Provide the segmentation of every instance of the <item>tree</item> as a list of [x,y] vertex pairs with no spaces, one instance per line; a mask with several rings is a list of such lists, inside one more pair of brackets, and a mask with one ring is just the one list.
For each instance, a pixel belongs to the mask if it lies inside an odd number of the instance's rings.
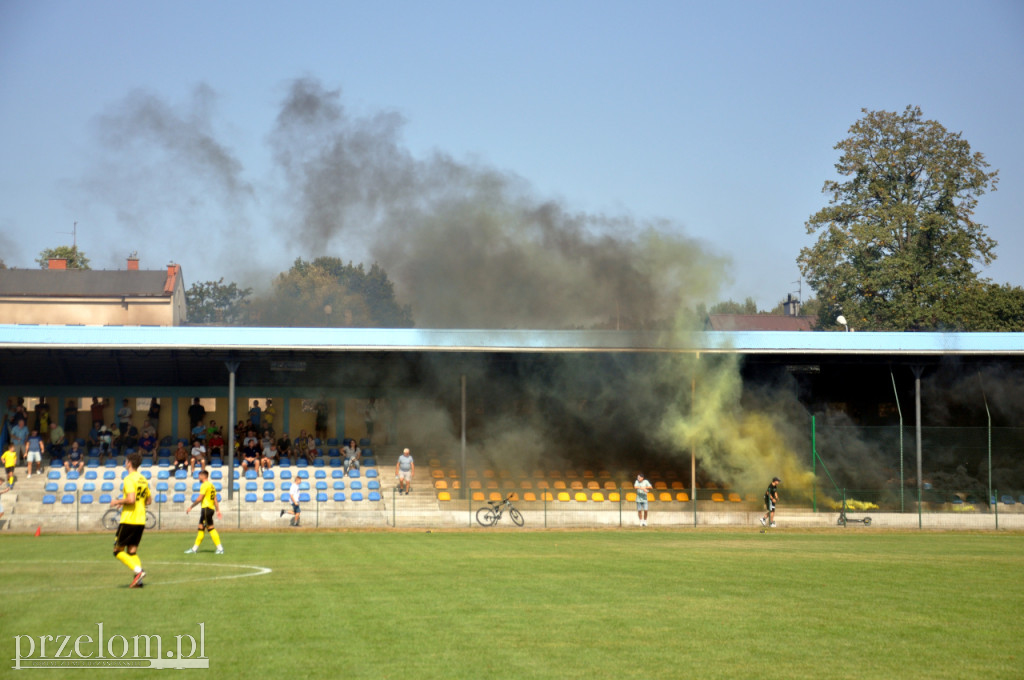
[[865,330],[926,330],[961,327],[969,295],[983,283],[973,265],[991,263],[997,243],[986,235],[986,227],[972,219],[980,195],[996,188],[998,171],[987,172],[988,164],[981,153],[973,153],[961,134],[948,132],[939,122],[923,119],[920,108],[908,106],[902,113],[863,110],[864,116],[850,128],[850,135],[834,147],[842,153],[835,169],[846,180],[825,182],[823,192],[830,195],[829,205],[811,216],[805,226],[809,234],[820,232],[816,244],[801,250],[797,264],[822,303],[819,327],[832,326],[837,315],[844,314],[852,327]]
[[413,326],[411,309],[407,306],[400,306],[395,299],[393,285],[382,268],[375,263],[367,273],[361,265],[345,264],[337,257],[319,257],[310,262],[298,258],[289,271],[279,275],[273,282],[273,289],[269,296],[254,303],[257,322],[264,325],[287,326],[339,327],[409,327]]
[[727,301],[717,303],[711,306],[708,312],[710,314],[719,314],[754,315],[759,313],[756,302],[752,297],[747,297],[743,303],[734,302],[731,298]]
[[67,269],[77,269],[90,270],[89,260],[82,251],[75,246],[60,246],[41,251],[36,261],[39,265],[41,269],[49,269],[49,260],[54,258],[67,260]]
[[231,325],[245,325],[249,319],[249,298],[252,288],[241,289],[233,282],[225,286],[223,276],[216,281],[196,282],[185,293],[189,323],[200,324]]

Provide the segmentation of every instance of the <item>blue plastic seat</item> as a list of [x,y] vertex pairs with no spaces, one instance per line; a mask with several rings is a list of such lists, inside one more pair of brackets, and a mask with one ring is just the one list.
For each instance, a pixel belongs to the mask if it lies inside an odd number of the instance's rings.
[[174,483],[174,491],[177,493],[183,493],[187,491],[187,482],[178,481]]
[[59,492],[59,486],[57,482],[47,482],[44,487],[44,491],[50,493],[54,493]]
[[253,469],[249,469],[245,471],[245,479],[257,479],[258,477],[257,471]]
[[104,472],[103,477],[104,480],[113,480],[117,478],[115,471],[109,470]]
[[367,438],[360,438],[359,443],[359,447],[364,449],[370,446],[371,445],[371,441]]
[[1006,505],[1014,505],[1016,500],[1010,495],[1003,495],[1001,498],[1002,503]]
[[321,468],[325,466],[324,460],[322,457],[319,457],[315,458],[313,463],[314,467]]
[[90,457],[86,463],[87,468],[98,468],[99,464],[98,458]]
[[158,480],[166,480],[170,478],[170,474],[169,470],[165,470],[161,469],[162,470],[158,470],[158,477],[157,475]]
[[301,493],[299,497],[300,503],[307,503],[310,501],[310,497],[309,493]]
[[267,503],[271,503],[275,502],[275,497],[273,493],[269,492],[268,493],[264,493],[263,498],[263,502]]
[[246,481],[246,492],[253,492],[258,491],[258,483],[254,481]]
[[364,457],[362,463],[363,467],[375,467],[377,464],[375,458],[369,457]]
[[325,491],[329,488],[326,481],[317,481],[315,485],[315,488],[319,491]]
[[340,450],[336,448],[329,448],[328,451],[328,457],[332,458],[341,456],[340,455]]
[[299,487],[300,491],[307,491],[310,489],[310,485],[308,481],[305,481],[300,483]]
[[380,490],[380,485],[379,481],[375,480],[370,480],[367,484],[367,490]]
[[320,493],[317,493],[316,499],[318,503],[323,503],[328,501],[328,494],[323,492],[318,492]]
[[67,479],[70,480],[76,480],[80,478],[80,473],[76,470],[70,470],[67,475]]
[[334,437],[331,437],[326,440],[326,445],[331,446],[337,447],[339,443],[338,438]]
[[363,496],[361,492],[355,492],[350,495],[350,500],[355,501],[361,501],[363,500]]
[[[157,493],[155,496],[155,502],[161,504],[167,502],[167,493]],[[101,501],[102,503],[102,496]]]
[[305,457],[300,457],[297,461],[297,466],[300,467],[306,467],[308,466],[308,462]]
[[269,470],[264,470],[262,474],[263,479],[267,479],[271,480],[275,478],[275,476],[273,470],[267,469]]
[[360,490],[363,488],[361,480],[350,481],[349,486],[350,490]]
[[371,479],[379,477],[378,476],[378,471],[375,469],[370,469],[366,470],[366,477]]
[[218,493],[222,491],[222,483],[218,481],[219,482],[213,482],[214,487],[215,489]]
[[94,470],[87,470],[85,475],[85,479],[88,480],[94,480],[98,478],[97,472]]
[[115,458],[111,457],[106,460],[104,464],[105,468],[117,468],[117,462]]
[[44,505],[48,505],[55,504],[56,500],[56,496],[52,494],[45,494],[42,501]]
[[50,470],[47,475],[47,479],[54,480],[59,480],[61,477],[61,473],[57,470]]
[[292,482],[281,482],[281,487],[280,485],[281,490],[286,491],[290,489],[291,483]]
[[357,468],[353,468],[348,471],[348,476],[352,478],[359,478],[360,476],[360,470]]
[[316,470],[314,475],[316,479],[326,479],[327,475],[325,470],[319,469],[321,470]]
[[64,485],[64,492],[74,492],[78,489],[76,483],[73,482],[69,482]]
[[297,478],[302,479],[307,479],[309,478],[309,474],[307,470],[299,470],[297,474]]
[[103,482],[101,486],[101,492],[114,492],[114,484],[111,482]]
[[344,478],[345,474],[343,470],[338,469],[332,470],[331,477],[334,479],[339,479]]
[[223,478],[223,475],[221,470],[213,470],[210,475],[211,480],[219,480]]
[[375,491],[371,491],[369,494],[368,499],[370,501],[380,501],[381,499],[381,495],[379,492]]
[[281,502],[290,503],[290,494],[288,493],[282,493],[280,496],[280,500]]
[[93,495],[89,494],[83,494],[80,498],[80,503],[88,505],[88,504],[92,504],[94,500]]
[[336,468],[341,467],[342,463],[340,457],[334,457],[329,459],[329,467]]
[[170,448],[165,447],[161,447],[158,451],[158,457],[163,458],[169,458],[172,454]]
[[183,469],[175,470],[174,477],[177,479],[187,479],[188,475],[187,470]]
[[373,458],[374,456],[373,450],[369,448],[366,448],[362,450],[362,457],[365,458]]
[[263,483],[263,487],[264,491],[269,491],[271,492],[275,490],[275,483],[271,481],[266,481]]
[[288,480],[292,478],[292,473],[288,470],[282,470],[280,473],[280,479],[284,480]]
[[96,491],[95,483],[89,482],[85,482],[82,487],[82,491],[86,493],[92,493]]
[[339,502],[344,502],[346,499],[346,494],[342,492],[338,492],[334,494],[334,501]]
[[151,479],[151,471],[147,469],[144,469],[140,471],[140,473],[144,478],[148,480]]
[[199,492],[201,488],[201,482],[197,481],[193,483],[192,490],[194,492]]
[[103,505],[109,505],[112,500],[111,494],[100,494],[98,502]]
[[245,502],[250,503],[254,503],[258,501],[258,497],[256,493],[247,493],[245,496]]
[[172,503],[185,503],[185,493],[175,493],[172,497]]
[[74,504],[75,500],[75,496],[72,494],[66,494],[62,496],[61,501],[62,504]]
[[333,485],[333,489],[337,491],[340,491],[345,489],[345,485],[343,481],[336,481]]

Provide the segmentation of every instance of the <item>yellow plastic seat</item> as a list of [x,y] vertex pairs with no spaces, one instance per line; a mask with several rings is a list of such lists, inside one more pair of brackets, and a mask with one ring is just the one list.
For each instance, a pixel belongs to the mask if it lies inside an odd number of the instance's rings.
[[574,490],[581,490],[584,488],[582,482],[578,480],[573,480],[570,485],[570,488]]
[[636,500],[636,493],[634,492],[627,492],[625,496],[625,500],[628,502],[635,502]]
[[589,470],[584,470],[583,475],[582,475],[584,479],[591,479],[595,478],[595,474],[593,471]]
[[492,479],[496,477],[496,473],[493,470],[489,469],[485,469],[483,472],[483,477],[488,479]]
[[520,488],[524,490],[530,490],[534,487],[533,486],[532,482],[528,480],[524,480],[520,482]]
[[442,479],[444,476],[444,471],[440,469],[431,469],[431,477],[435,479]]
[[617,490],[617,486],[615,482],[610,480],[605,482],[603,487],[605,490],[612,491]]
[[439,479],[434,481],[434,488],[438,490],[447,490],[448,486],[446,481],[442,479]]
[[684,492],[678,492],[676,495],[676,501],[681,502],[689,502],[689,497],[688,493]]
[[493,501],[502,501],[504,497],[501,493],[497,492],[491,492],[489,495],[488,500]]
[[664,502],[672,502],[672,495],[667,490],[658,494],[658,500]]
[[603,493],[599,491],[595,491],[591,496],[591,501],[596,502],[604,502],[605,498]]
[[553,495],[549,492],[544,492],[541,496],[541,497],[543,501],[550,502],[554,500],[554,499]]
[[593,491],[601,488],[600,484],[596,480],[592,480],[587,482],[586,488]]
[[676,480],[671,483],[670,488],[673,490],[685,490],[686,488],[682,481]]
[[471,479],[469,486],[470,489],[477,490],[482,489],[482,483],[477,479]]
[[498,480],[494,479],[487,479],[485,486],[488,489],[498,489],[499,487]]
[[537,500],[536,496],[532,491],[528,491],[524,493],[523,498],[524,502],[532,502]]
[[559,479],[555,481],[553,485],[554,489],[559,490],[563,490],[567,488],[565,482]]
[[478,492],[473,492],[472,497],[473,502],[483,502],[485,499],[483,492],[477,491]]
[[611,502],[617,503],[621,501],[621,497],[618,491],[613,491],[608,494],[608,500]]
[[450,493],[447,491],[442,491],[438,493],[438,501],[450,501],[451,499]]
[[544,490],[550,488],[548,481],[544,480],[539,480],[536,485],[537,490]]
[[667,490],[668,487],[665,481],[656,481],[654,484],[654,489],[657,490]]
[[566,491],[559,492],[557,497],[558,501],[562,502],[566,502],[570,501],[570,494]]
[[716,492],[711,494],[711,500],[714,502],[724,502],[725,498],[722,493]]
[[579,491],[574,494],[574,500],[578,502],[586,502],[588,499],[586,492]]
[[728,498],[729,502],[736,502],[738,503],[743,501],[741,497],[738,493],[732,492],[734,493],[729,493]]

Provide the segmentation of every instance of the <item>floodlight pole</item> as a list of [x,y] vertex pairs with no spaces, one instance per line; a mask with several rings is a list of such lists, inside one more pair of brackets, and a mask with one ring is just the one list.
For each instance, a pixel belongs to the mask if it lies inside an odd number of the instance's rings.
[[988,449],[987,453],[988,457],[988,499],[991,504],[994,498],[992,488],[992,421],[983,382],[982,382],[980,371],[978,373],[979,382],[983,396],[984,404],[987,416],[988,428],[987,434],[989,439],[987,443]]
[[921,411],[921,375],[923,371],[923,366],[913,366],[912,371],[915,377],[915,405],[916,427],[916,458],[918,499],[917,500],[919,520],[919,529],[922,528],[922,503],[923,493],[922,470],[922,434]]
[[228,395],[229,406],[228,429],[228,439],[227,444],[228,454],[227,458],[228,462],[228,486],[227,499],[232,501],[234,494],[234,467],[235,433],[234,425],[236,421],[236,399],[235,395],[236,383],[236,373],[241,362],[235,361],[227,361],[225,364],[229,372]]
[[901,513],[905,511],[904,504],[904,456],[903,433],[903,418],[898,393],[895,382],[894,376],[892,371],[890,371],[899,417],[899,441],[900,463],[900,503]]

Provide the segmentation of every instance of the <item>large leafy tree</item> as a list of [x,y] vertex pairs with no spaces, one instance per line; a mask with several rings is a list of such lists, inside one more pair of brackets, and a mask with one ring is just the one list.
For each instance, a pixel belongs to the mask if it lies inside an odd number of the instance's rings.
[[972,219],[980,195],[996,188],[998,171],[988,172],[989,163],[958,134],[950,132],[937,122],[923,119],[920,107],[908,107],[902,112],[868,111],[850,128],[848,137],[835,145],[841,154],[835,169],[843,179],[826,181],[822,192],[830,196],[829,205],[811,216],[806,225],[808,234],[818,233],[817,243],[801,250],[797,263],[822,303],[818,324],[828,327],[842,313],[851,327],[867,330],[926,330],[946,328],[971,329],[971,317],[965,311],[988,282],[980,279],[974,265],[991,263],[996,242],[986,235],[986,227]]
[[234,325],[245,325],[249,319],[249,298],[252,288],[239,288],[236,283],[225,284],[223,277],[216,281],[196,282],[185,292],[189,323],[199,324]]
[[409,327],[413,325],[410,307],[399,305],[395,298],[393,285],[382,268],[375,264],[367,271],[360,265],[346,264],[336,257],[320,257],[309,262],[299,257],[290,269],[274,279],[272,292],[266,297],[254,302],[256,322],[264,325],[285,326],[340,327]]
[[59,246],[54,248],[46,249],[40,252],[39,256],[36,261],[39,265],[41,269],[49,269],[49,259],[66,259],[68,269],[81,269],[90,270],[89,260],[82,251],[75,246]]

